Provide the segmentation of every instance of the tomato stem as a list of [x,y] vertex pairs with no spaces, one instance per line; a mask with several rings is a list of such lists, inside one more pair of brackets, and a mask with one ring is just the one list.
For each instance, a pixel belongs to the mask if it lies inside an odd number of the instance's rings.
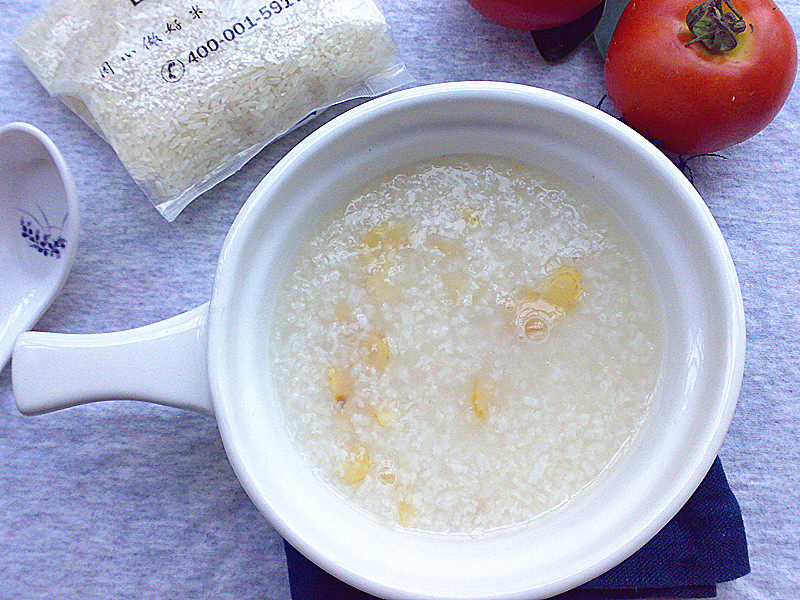
[[730,0],[724,0],[724,2],[731,11],[739,20],[743,20],[742,16],[733,5]]
[[[705,0],[687,12],[686,22],[689,29],[696,37],[684,45],[688,47],[700,41],[712,53],[721,54],[735,48],[738,44],[737,35],[744,32],[748,26],[742,16],[729,0]],[[732,12],[726,12],[722,1],[725,5]]]

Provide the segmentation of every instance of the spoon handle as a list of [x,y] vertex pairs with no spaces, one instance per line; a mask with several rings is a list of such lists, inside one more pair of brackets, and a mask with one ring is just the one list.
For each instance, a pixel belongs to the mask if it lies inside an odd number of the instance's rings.
[[141,400],[191,410],[213,413],[206,363],[206,324],[208,308],[207,304],[162,322],[131,330],[101,334],[77,335],[31,332],[20,334],[15,346],[12,359],[12,384],[17,405],[22,414],[40,414],[89,402],[112,399]]

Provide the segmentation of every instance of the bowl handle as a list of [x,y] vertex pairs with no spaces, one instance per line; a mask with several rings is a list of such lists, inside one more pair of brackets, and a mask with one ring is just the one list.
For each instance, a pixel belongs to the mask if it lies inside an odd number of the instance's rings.
[[172,318],[147,326],[119,332],[84,335],[26,332],[18,337],[12,356],[12,386],[17,405],[22,414],[40,414],[84,403],[113,399],[141,400],[184,409],[213,413],[207,368],[206,327],[208,308],[207,304]]

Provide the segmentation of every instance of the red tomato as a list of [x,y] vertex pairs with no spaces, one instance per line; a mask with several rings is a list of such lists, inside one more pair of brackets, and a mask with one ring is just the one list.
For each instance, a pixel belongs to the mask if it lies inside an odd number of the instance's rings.
[[788,21],[771,0],[730,0],[745,22],[744,31],[735,36],[737,45],[727,52],[713,53],[701,42],[685,45],[695,38],[686,23],[687,14],[700,0],[631,0],[623,13],[612,38],[605,64],[605,79],[610,99],[627,123],[664,149],[683,154],[696,154],[716,151],[750,138],[771,122],[783,105],[793,85],[797,66],[797,50],[794,34]]
[[601,0],[468,0],[468,2],[486,18],[506,27],[523,30],[535,30],[546,29],[570,23],[589,12],[599,4]]

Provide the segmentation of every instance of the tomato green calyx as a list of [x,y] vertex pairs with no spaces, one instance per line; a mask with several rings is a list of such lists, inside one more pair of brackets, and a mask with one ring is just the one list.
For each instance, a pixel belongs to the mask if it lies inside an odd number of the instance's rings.
[[[742,33],[746,30],[747,26],[741,15],[732,4],[730,0],[706,0],[690,10],[687,15],[686,22],[689,29],[696,37],[686,44],[687,47],[700,41],[712,53],[721,54],[734,48],[738,45],[737,35]],[[725,12],[726,7],[732,12]]]

